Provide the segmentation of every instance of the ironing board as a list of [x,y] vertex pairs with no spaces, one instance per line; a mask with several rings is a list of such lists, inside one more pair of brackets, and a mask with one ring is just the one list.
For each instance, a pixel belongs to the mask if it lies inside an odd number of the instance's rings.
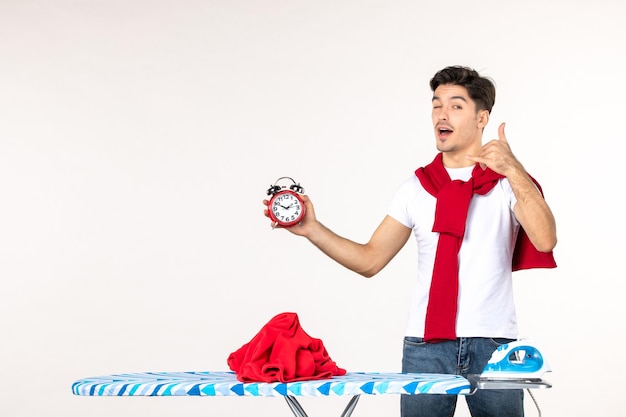
[[243,383],[238,381],[234,372],[146,372],[122,374],[85,378],[74,382],[72,386],[73,394],[83,396],[221,396],[284,397],[295,417],[307,417],[306,413],[295,397],[302,396],[325,397],[332,396],[347,396],[351,397],[340,417],[350,417],[361,395],[406,394],[404,395],[439,394],[468,395],[472,393],[470,382],[462,376],[445,374],[350,372],[343,376],[333,377],[329,379],[282,383]]

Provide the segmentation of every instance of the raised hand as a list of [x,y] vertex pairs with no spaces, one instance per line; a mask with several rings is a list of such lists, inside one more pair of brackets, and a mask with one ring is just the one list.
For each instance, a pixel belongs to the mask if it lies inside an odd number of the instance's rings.
[[491,140],[483,146],[479,156],[466,155],[466,158],[475,162],[479,163],[484,167],[488,167],[492,170],[502,175],[507,176],[513,172],[513,170],[523,169],[523,168],[512,152],[508,141],[505,134],[505,123],[501,123],[498,129],[498,139]]

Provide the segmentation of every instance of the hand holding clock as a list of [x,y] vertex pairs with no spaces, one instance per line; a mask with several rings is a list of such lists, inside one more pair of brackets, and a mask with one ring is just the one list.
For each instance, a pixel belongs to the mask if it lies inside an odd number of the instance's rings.
[[[271,200],[264,199],[263,201],[264,207],[264,215],[271,220],[271,224],[272,228],[283,228],[291,232],[296,235],[305,236],[309,233],[311,225],[316,223],[316,219],[313,205],[309,197],[305,195],[300,195],[299,197],[302,202],[304,210],[304,214],[300,217],[298,221],[288,226],[275,221],[276,215],[272,216],[269,214],[272,207],[270,203]],[[286,207],[280,205],[280,207],[286,210],[292,208],[296,203],[292,203]]]
[[[304,192],[304,188],[290,177],[280,177],[267,191],[267,195],[271,195],[269,201],[263,200],[266,207],[265,215],[272,220],[272,227],[282,227],[287,228],[300,224],[306,213],[306,206],[302,198]],[[293,183],[288,187],[284,185],[278,185],[282,180],[289,180]]]

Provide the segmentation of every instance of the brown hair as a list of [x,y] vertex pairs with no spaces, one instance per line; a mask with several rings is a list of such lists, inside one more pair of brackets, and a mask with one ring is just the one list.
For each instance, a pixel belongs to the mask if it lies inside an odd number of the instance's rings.
[[470,97],[476,104],[476,111],[482,110],[486,110],[490,113],[495,102],[495,86],[492,80],[486,77],[482,77],[478,72],[470,68],[461,66],[449,66],[436,73],[430,81],[431,90],[434,92],[439,85],[449,84],[462,86],[466,88]]

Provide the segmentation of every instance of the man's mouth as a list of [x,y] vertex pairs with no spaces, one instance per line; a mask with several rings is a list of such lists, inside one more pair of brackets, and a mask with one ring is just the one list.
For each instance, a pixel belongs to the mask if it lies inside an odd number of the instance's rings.
[[437,131],[439,135],[439,137],[444,138],[448,137],[449,136],[453,133],[453,129],[450,127],[441,125],[437,127]]

